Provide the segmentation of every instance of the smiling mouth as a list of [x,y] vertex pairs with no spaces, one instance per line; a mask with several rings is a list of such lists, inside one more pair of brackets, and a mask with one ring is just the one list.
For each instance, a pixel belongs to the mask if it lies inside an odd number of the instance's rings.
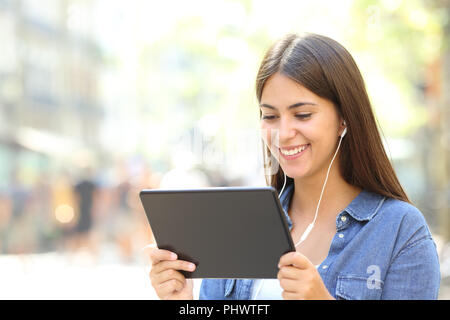
[[306,149],[310,144],[306,144],[306,145],[299,146],[295,148],[284,149],[282,148],[278,148],[280,152],[281,153],[286,156],[292,156],[300,153]]

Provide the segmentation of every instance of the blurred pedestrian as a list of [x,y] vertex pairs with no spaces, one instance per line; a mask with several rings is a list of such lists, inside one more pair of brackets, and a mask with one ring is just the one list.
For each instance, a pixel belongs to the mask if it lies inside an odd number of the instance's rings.
[[31,234],[33,230],[30,230],[29,216],[26,216],[27,208],[30,202],[30,191],[23,181],[23,179],[20,173],[20,168],[14,168],[11,173],[9,191],[9,195],[11,207],[10,216],[7,227],[4,231],[3,241],[3,248],[5,253],[24,253],[30,250],[32,246],[32,236]]
[[93,223],[93,213],[94,203],[96,199],[98,189],[93,177],[93,169],[90,167],[84,169],[84,173],[82,178],[74,187],[75,198],[77,203],[78,215],[76,223],[73,231],[72,238],[75,242],[77,249],[83,248],[87,248],[94,252],[95,250],[91,232]]

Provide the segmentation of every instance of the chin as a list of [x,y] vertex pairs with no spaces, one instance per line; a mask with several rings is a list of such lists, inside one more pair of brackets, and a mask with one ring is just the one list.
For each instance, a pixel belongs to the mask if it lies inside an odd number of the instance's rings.
[[299,170],[294,171],[290,170],[292,171],[286,170],[288,171],[283,171],[285,172],[287,177],[294,179],[302,179],[310,176],[309,171],[297,171]]

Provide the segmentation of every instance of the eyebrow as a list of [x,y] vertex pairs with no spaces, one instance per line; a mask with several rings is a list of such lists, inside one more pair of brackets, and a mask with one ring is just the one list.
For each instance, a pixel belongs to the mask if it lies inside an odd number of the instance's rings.
[[[298,102],[300,103],[296,103],[288,107],[288,109],[291,109],[299,107],[305,105],[316,105],[315,103],[309,102]],[[271,105],[267,104],[261,104],[260,107],[263,107],[276,110],[277,108]]]

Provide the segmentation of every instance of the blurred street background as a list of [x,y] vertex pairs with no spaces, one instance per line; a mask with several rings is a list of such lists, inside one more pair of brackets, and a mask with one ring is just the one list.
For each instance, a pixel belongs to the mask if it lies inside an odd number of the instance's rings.
[[265,185],[259,131],[259,112],[254,91],[255,77],[264,52],[273,41],[289,32],[315,32],[334,38],[349,50],[363,73],[389,156],[408,195],[425,216],[439,249],[442,278],[440,300],[450,298],[450,0],[354,0],[332,1],[193,0],[189,1],[117,0],[0,0],[0,299],[156,299],[148,278],[149,262],[143,247],[154,240],[138,196],[140,189],[154,188]]

